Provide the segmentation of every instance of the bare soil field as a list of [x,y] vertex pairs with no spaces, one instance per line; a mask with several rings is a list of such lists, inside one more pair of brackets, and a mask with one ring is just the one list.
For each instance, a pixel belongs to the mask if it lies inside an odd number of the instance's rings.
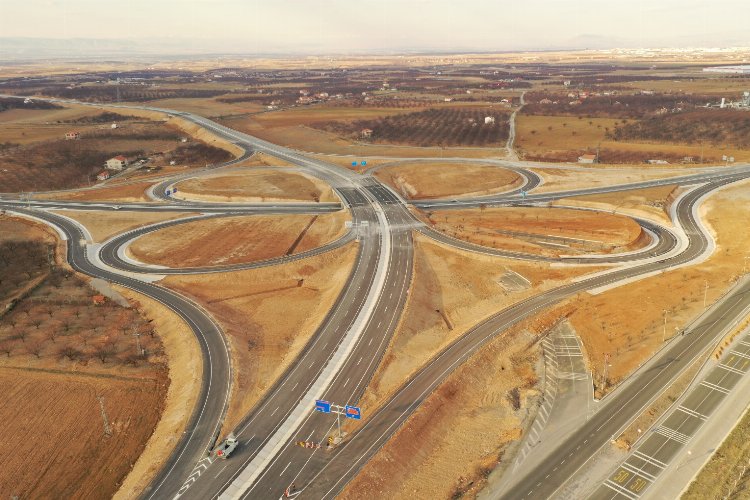
[[509,170],[490,165],[465,164],[435,161],[437,162],[421,162],[384,168],[376,172],[375,176],[382,181],[387,183],[403,196],[408,199],[421,199],[468,196],[475,196],[505,192],[510,190],[520,185],[522,180],[518,174]]
[[73,191],[63,191],[52,193],[37,194],[33,198],[44,199],[86,201],[138,202],[149,200],[144,192],[154,183],[148,182],[136,182],[134,183],[106,185],[95,189],[88,189]]
[[267,170],[244,170],[193,178],[178,183],[178,191],[177,196],[183,199],[210,201],[243,202],[264,201],[301,201],[326,202],[339,200],[332,190],[326,183],[315,178],[301,173],[294,172]]
[[602,390],[604,354],[609,353],[611,357],[608,377],[607,390],[631,373],[662,345],[664,338],[668,339],[682,329],[703,311],[704,293],[707,306],[719,298],[734,282],[742,270],[750,237],[743,229],[750,221],[750,193],[748,181],[743,181],[720,191],[707,200],[700,211],[711,229],[717,242],[717,249],[708,260],[698,265],[665,272],[653,277],[590,296],[582,296],[576,304],[577,309],[570,318],[584,345],[590,369],[594,373],[596,387]]
[[574,169],[546,168],[540,168],[533,171],[542,177],[543,183],[534,190],[535,193],[557,192],[568,190],[609,186],[687,175],[691,174],[690,170],[678,169],[661,169],[642,166],[631,168],[622,168],[582,167]]
[[593,208],[599,210],[608,210],[614,213],[646,218],[668,225],[672,225],[669,213],[669,206],[678,194],[678,185],[668,185],[644,189],[575,197],[559,199],[551,204],[556,205]]
[[306,215],[242,216],[198,220],[152,232],[137,239],[128,248],[127,252],[139,261],[173,267],[202,266],[248,262],[297,253],[323,245],[336,239],[346,233],[345,222],[349,216],[347,212],[342,211],[318,216]]
[[357,243],[352,243],[328,253],[284,265],[238,272],[190,276],[171,276],[162,281],[165,285],[190,296],[207,309],[221,324],[229,340],[233,365],[235,369],[229,409],[224,430],[233,428],[289,365],[314,333],[333,304],[350,273],[357,251]]
[[[415,261],[414,276],[405,311],[383,359],[360,402],[364,410],[371,412],[385,400],[413,373],[442,349],[485,318],[505,307],[595,269],[551,268],[541,263],[525,263],[467,252],[442,246],[417,233],[415,237]],[[528,288],[514,285],[528,279]]]
[[[35,371],[28,369],[12,369],[0,367],[0,387],[5,398],[0,414],[3,421],[2,440],[7,449],[17,451],[6,455],[0,477],[0,495],[7,498],[76,498],[111,497],[142,451],[159,418],[167,379],[162,375],[151,377],[123,377],[89,376],[73,372]],[[102,407],[107,419],[106,425],[103,419]]]
[[636,249],[647,244],[648,240],[639,225],[629,217],[601,212],[560,208],[536,208],[495,207],[483,209],[448,210],[427,213],[427,221],[437,230],[454,237],[484,246],[554,256],[584,253],[608,253]]
[[152,101],[148,105],[154,107],[184,111],[196,114],[210,118],[214,117],[239,114],[253,113],[257,113],[264,110],[264,106],[254,103],[246,102],[228,103],[217,100],[217,98],[172,98]]
[[95,243],[100,243],[113,236],[148,224],[185,217],[190,215],[180,212],[138,212],[116,211],[118,212],[63,210],[52,211],[73,219],[81,223],[88,229]]
[[[64,498],[112,495],[138,458],[161,415],[164,396],[169,385],[161,340],[146,317],[134,308],[124,308],[106,299],[95,305],[96,292],[82,279],[65,268],[56,265],[44,231],[36,236],[26,222],[17,222],[18,232],[13,231],[12,220],[3,220],[2,246],[3,265],[0,269],[4,284],[8,268],[29,267],[29,260],[34,259],[45,268],[44,274],[25,273],[22,280],[7,281],[21,292],[2,313],[0,328],[0,387],[6,399],[0,413],[6,424],[0,432],[0,440],[11,450],[27,450],[9,454],[0,473],[0,493],[4,496]],[[39,248],[34,252],[18,252],[19,241]],[[139,333],[140,352],[132,336]]]
[[542,314],[499,335],[454,372],[433,392],[395,435],[365,466],[341,494],[343,499],[370,498],[473,498],[481,489],[487,476],[498,464],[509,460],[506,454],[509,445],[519,440],[534,414],[540,394],[536,369],[540,358],[538,342],[548,330],[566,314],[562,307]]

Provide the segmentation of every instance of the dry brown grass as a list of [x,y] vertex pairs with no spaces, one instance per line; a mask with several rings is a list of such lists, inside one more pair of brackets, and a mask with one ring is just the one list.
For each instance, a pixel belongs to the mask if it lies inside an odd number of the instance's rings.
[[293,249],[293,254],[323,245],[343,235],[346,231],[345,222],[349,216],[347,212],[342,211],[318,216],[304,215],[243,216],[199,220],[193,221],[159,230],[140,237],[128,247],[128,253],[140,261],[174,267],[218,265],[255,261],[286,255]]
[[272,267],[231,273],[191,276],[170,276],[163,281],[165,285],[191,297],[201,304],[219,321],[229,340],[234,376],[230,406],[224,426],[225,430],[232,429],[252,407],[291,363],[316,330],[336,299],[350,272],[357,250],[356,242],[327,253],[300,261]]
[[644,141],[611,141],[606,136],[607,131],[613,131],[617,123],[622,123],[622,119],[574,117],[568,116],[530,116],[521,114],[516,117],[517,134],[515,146],[522,156],[535,158],[541,155],[548,155],[551,159],[569,156],[571,161],[575,161],[577,154],[570,156],[569,152],[587,150],[594,152],[598,145],[604,150],[627,152],[647,152],[657,160],[660,153],[681,158],[687,156],[717,160],[724,155],[734,155],[737,161],[744,161],[750,158],[750,152],[733,148],[696,144],[674,144]]
[[[586,252],[605,253],[639,248],[647,242],[640,226],[629,217],[599,212],[558,208],[535,208],[497,207],[497,208],[453,210],[427,213],[429,223],[437,230],[454,237],[488,247],[555,256]],[[564,241],[553,240],[547,245],[534,239],[537,235],[569,239]]]
[[516,172],[490,165],[461,164],[437,162],[422,162],[385,168],[377,171],[375,176],[392,187],[407,199],[426,199],[433,198],[486,195],[508,191],[521,184],[522,179]]
[[300,173],[268,170],[245,170],[194,178],[179,183],[177,196],[184,199],[211,201],[245,202],[262,201],[336,201],[337,197],[329,186],[317,179]]
[[120,185],[106,185],[99,188],[86,190],[61,192],[35,195],[35,198],[46,199],[64,200],[87,201],[139,202],[148,200],[145,194],[146,189],[153,184],[150,182],[137,182]]
[[[370,413],[390,396],[399,385],[442,349],[484,318],[516,302],[593,270],[570,268],[552,268],[540,263],[525,263],[467,252],[443,246],[417,233],[415,237],[415,258],[414,277],[404,313],[383,359],[359,404]],[[500,278],[509,270],[518,273],[530,281],[530,288],[518,291],[506,290]],[[451,324],[447,324],[441,313],[445,314]]]
[[[610,387],[631,373],[661,346],[663,337],[670,338],[703,311],[704,286],[708,282],[707,305],[711,304],[731,286],[741,272],[750,240],[750,236],[744,229],[750,222],[750,192],[747,180],[712,195],[701,208],[701,213],[715,234],[717,249],[708,260],[698,265],[665,272],[653,277],[626,285],[592,296],[583,296],[570,320],[581,337],[587,354],[589,366],[594,374],[597,385],[601,386],[604,354],[609,353],[612,359],[608,378]],[[666,335],[664,324],[664,310],[667,310]]]
[[539,394],[535,366],[539,358],[539,349],[534,340],[566,314],[564,306],[540,315],[503,333],[486,345],[446,379],[346,487],[340,496],[345,499],[366,498],[473,498],[482,487],[487,476],[504,457],[508,446],[521,438],[525,419],[534,414],[534,406]]

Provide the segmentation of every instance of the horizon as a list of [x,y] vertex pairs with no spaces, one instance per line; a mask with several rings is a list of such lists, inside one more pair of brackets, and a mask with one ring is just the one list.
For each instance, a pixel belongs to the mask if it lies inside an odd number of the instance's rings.
[[522,4],[482,0],[470,6],[456,4],[447,0],[416,0],[406,3],[395,0],[362,0],[355,6],[342,0],[330,0],[314,6],[283,0],[268,6],[257,2],[190,0],[133,0],[126,6],[113,6],[87,0],[32,0],[28,1],[2,0],[4,16],[0,20],[0,59],[59,52],[67,46],[72,50],[88,50],[92,53],[174,54],[293,55],[428,53],[484,53],[528,51],[743,47],[750,46],[750,34],[744,29],[742,16],[729,15],[742,10],[742,3],[736,0],[722,0],[709,5],[699,0],[635,0],[622,9],[591,0],[563,3],[551,0],[530,0]]

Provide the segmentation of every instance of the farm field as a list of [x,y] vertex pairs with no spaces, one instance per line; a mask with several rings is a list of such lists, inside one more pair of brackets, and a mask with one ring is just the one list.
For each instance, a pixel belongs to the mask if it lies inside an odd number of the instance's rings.
[[174,267],[205,266],[257,261],[297,253],[323,245],[340,237],[347,231],[344,223],[349,217],[348,213],[342,211],[330,214],[311,215],[239,216],[197,220],[159,230],[139,237],[127,249],[128,254],[142,262]]
[[390,166],[377,170],[374,175],[379,179],[392,187],[406,199],[424,199],[448,197],[478,196],[505,192],[520,186],[522,180],[520,176],[512,171],[491,165],[466,164],[446,162],[417,162],[411,163],[407,161],[399,165]]
[[[34,451],[30,453],[10,453],[0,474],[0,495],[11,497],[86,497],[94,495],[113,495],[140,454],[159,420],[169,382],[161,339],[147,319],[137,309],[121,307],[116,301],[101,297],[81,278],[55,263],[54,249],[47,232],[25,222],[3,217],[0,244],[3,268],[30,270],[13,276],[3,271],[3,298],[12,297],[12,308],[3,308],[0,330],[0,386],[6,401],[0,412],[5,424],[0,433],[0,440],[11,449]],[[132,333],[138,333],[142,352],[137,349]]]

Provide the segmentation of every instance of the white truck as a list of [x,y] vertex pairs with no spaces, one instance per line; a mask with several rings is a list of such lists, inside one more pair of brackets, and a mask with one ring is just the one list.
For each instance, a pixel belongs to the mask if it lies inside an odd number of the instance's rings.
[[233,433],[230,433],[225,440],[220,443],[214,450],[214,456],[218,458],[226,459],[236,448],[238,444],[238,441],[236,437]]

